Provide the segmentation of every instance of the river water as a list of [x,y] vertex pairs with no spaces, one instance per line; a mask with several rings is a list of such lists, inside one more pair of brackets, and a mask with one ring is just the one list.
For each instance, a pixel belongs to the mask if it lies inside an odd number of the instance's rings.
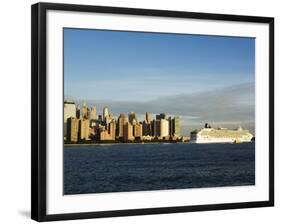
[[124,144],[81,146],[64,146],[64,194],[102,193],[109,192],[120,192],[137,191],[192,188],[214,187],[255,185],[255,143],[232,144],[181,144],[177,143],[165,144]]

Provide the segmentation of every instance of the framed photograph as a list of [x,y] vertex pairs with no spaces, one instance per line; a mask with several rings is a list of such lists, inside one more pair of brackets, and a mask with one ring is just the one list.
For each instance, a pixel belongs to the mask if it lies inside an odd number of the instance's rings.
[[43,3],[32,5],[32,220],[46,221],[183,212],[243,208],[274,206],[274,18],[216,14],[129,8]]

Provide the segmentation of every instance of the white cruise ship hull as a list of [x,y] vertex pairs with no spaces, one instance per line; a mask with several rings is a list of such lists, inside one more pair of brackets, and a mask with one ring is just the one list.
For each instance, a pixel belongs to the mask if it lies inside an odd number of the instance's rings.
[[[236,141],[236,139],[227,139],[223,138],[219,139],[218,138],[214,138],[212,139],[192,139],[191,138],[190,143],[205,144],[204,143],[206,144],[211,143],[235,143]],[[251,140],[240,140],[237,142],[251,142]]]
[[190,143],[197,143],[201,144],[208,143],[236,143],[251,142],[253,135],[248,131],[241,128],[240,128],[236,130],[220,129],[208,128],[204,128],[199,131],[193,132],[192,131],[191,136]]

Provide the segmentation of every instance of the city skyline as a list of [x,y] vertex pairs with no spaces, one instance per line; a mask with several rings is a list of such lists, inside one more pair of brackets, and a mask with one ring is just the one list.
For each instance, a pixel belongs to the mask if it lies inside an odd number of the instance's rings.
[[134,111],[143,116],[148,107],[154,115],[159,111],[164,111],[168,114],[181,116],[183,132],[187,132],[207,122],[232,128],[242,126],[254,132],[255,109],[255,95],[254,91],[255,79],[255,40],[251,38],[191,35],[162,34],[150,33],[71,29],[64,29],[64,82],[65,99],[72,99],[81,103],[85,99],[89,105],[96,104],[100,107],[109,105],[114,114],[118,114],[123,111]]
[[177,116],[174,117],[168,116],[164,113],[159,113],[153,118],[149,112],[146,112],[144,119],[139,118],[135,112],[131,112],[127,114],[122,113],[116,118],[111,112],[108,106],[102,107],[102,113],[98,114],[96,106],[88,107],[84,101],[82,108],[73,101],[64,101],[64,142],[69,144],[78,143],[94,143],[107,142],[116,143],[139,142],[170,142],[187,141],[187,137],[181,136],[180,133],[180,118]]

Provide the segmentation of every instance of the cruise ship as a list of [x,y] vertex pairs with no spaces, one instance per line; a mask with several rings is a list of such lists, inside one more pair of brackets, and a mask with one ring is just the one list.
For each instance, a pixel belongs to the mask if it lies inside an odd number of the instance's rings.
[[205,128],[202,129],[198,131],[196,130],[192,132],[191,133],[190,139],[190,143],[238,143],[249,142],[253,139],[253,135],[247,130],[245,130],[240,127],[238,129],[232,130],[225,128],[212,128],[209,124],[205,124]]

